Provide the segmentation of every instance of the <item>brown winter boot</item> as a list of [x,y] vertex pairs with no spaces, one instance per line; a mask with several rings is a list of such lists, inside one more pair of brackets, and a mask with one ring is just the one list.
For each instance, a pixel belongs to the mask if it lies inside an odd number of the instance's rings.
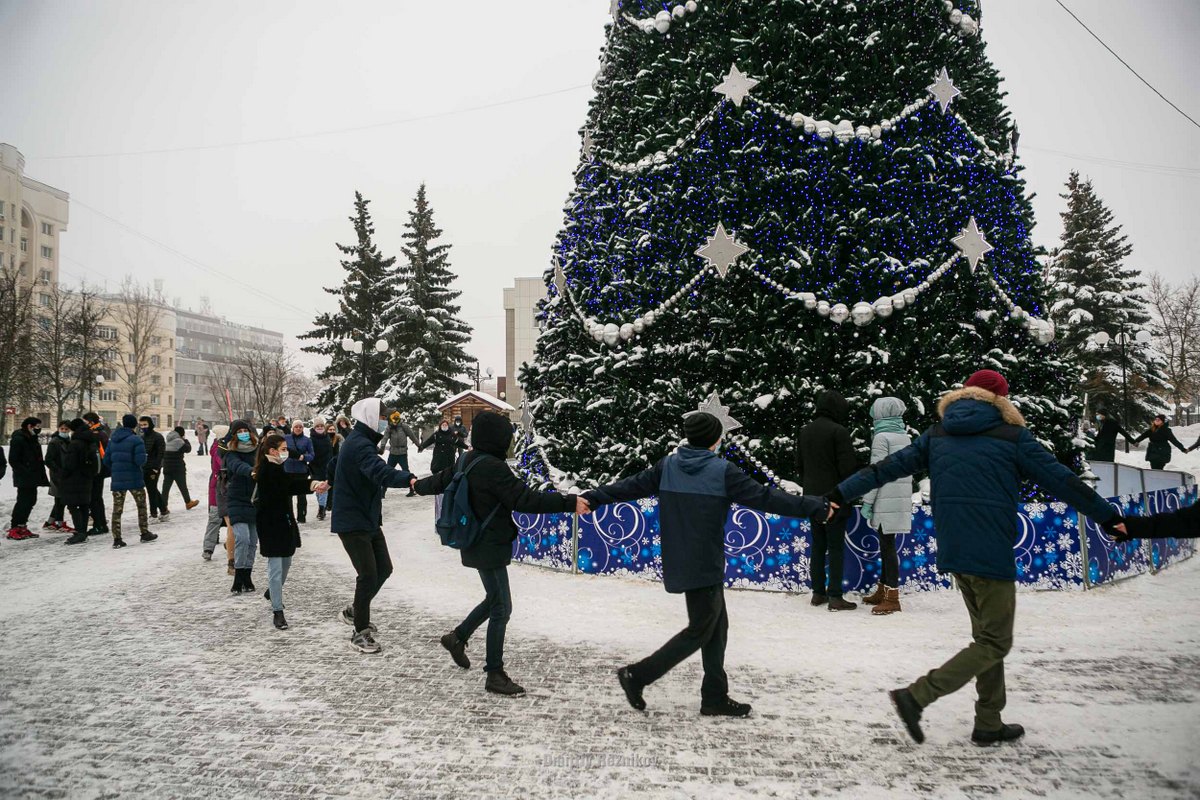
[[881,581],[873,593],[862,598],[862,602],[867,605],[876,605],[884,600],[886,588]]
[[886,615],[902,611],[901,605],[899,599],[899,593],[898,588],[885,588],[885,598],[874,607],[871,613],[875,615]]

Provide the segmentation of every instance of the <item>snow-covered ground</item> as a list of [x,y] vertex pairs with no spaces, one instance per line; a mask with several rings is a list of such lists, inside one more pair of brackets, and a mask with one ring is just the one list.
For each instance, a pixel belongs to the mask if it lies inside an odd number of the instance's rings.
[[[1200,478],[1200,449],[1184,454],[1172,446],[1170,462],[1166,469],[1188,472]],[[1117,445],[1117,462],[1148,469],[1149,466],[1145,459],[1146,441],[1139,444],[1136,450],[1131,447],[1129,454],[1124,452],[1124,440],[1118,436]],[[1200,437],[1200,423],[1190,426],[1172,427],[1177,439],[1187,448],[1195,444]],[[1134,431],[1136,436],[1142,431]]]
[[[159,542],[113,551],[105,540],[65,548],[58,533],[27,542],[0,541],[0,797],[198,797],[698,797],[1197,797],[1200,785],[1193,747],[1200,734],[1200,615],[1190,600],[1200,594],[1200,559],[1097,591],[1021,594],[1015,647],[1007,662],[1009,705],[1004,717],[1029,729],[1023,743],[994,750],[969,745],[973,696],[969,688],[927,709],[925,746],[913,746],[898,729],[884,693],[940,663],[968,640],[969,626],[958,596],[949,592],[904,597],[904,613],[884,618],[812,609],[806,597],[731,591],[728,667],[733,695],[756,707],[749,720],[714,720],[698,716],[699,661],[695,658],[647,691],[648,713],[632,712],[618,690],[611,670],[656,648],[685,623],[683,600],[642,581],[560,574],[522,565],[511,568],[515,610],[508,632],[507,671],[532,692],[527,698],[503,699],[482,692],[483,630],[468,649],[477,666],[460,672],[436,642],[481,596],[478,578],[435,540],[430,500],[392,492],[385,503],[386,529],[397,571],[374,604],[384,655],[364,657],[348,648],[349,629],[333,618],[351,596],[353,571],[329,525],[309,521],[286,590],[290,631],[272,629],[268,604],[259,597],[231,599],[223,562],[200,560],[205,506],[158,526]],[[203,498],[208,459],[191,455],[192,489]],[[8,480],[0,493],[0,513],[6,522],[14,491]],[[266,587],[262,562],[255,577]]]

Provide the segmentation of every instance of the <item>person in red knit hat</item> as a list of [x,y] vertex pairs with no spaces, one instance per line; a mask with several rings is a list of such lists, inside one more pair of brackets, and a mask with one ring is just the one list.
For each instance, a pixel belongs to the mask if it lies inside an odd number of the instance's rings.
[[912,444],[846,479],[828,496],[832,504],[842,505],[892,481],[924,471],[929,471],[939,574],[953,574],[970,617],[973,642],[941,666],[889,695],[910,736],[918,743],[925,741],[920,722],[924,708],[974,680],[978,694],[972,742],[981,746],[1013,741],[1024,735],[1023,726],[1003,722],[1001,715],[1006,703],[1004,660],[1012,646],[1015,617],[1015,584],[1017,576],[1013,549],[1018,535],[1018,508],[1022,481],[1030,481],[1072,505],[1113,534],[1125,534],[1123,520],[1112,506],[1036,441],[1016,406],[1006,398],[1010,387],[1000,372],[980,369],[969,377],[963,388],[945,393],[938,405],[939,422]]

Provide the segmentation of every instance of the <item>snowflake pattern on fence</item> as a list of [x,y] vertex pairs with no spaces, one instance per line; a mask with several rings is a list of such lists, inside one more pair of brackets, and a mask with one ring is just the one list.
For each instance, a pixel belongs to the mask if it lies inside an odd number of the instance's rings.
[[[1150,563],[1153,570],[1157,571],[1194,555],[1196,539],[1185,539],[1165,538],[1148,541]],[[1146,512],[1150,514],[1168,513],[1193,505],[1197,500],[1197,487],[1193,486],[1182,490],[1159,490],[1148,492],[1145,498]]]
[[[1123,579],[1144,573],[1149,570],[1149,560],[1143,543],[1137,540],[1121,543],[1116,542],[1107,536],[1101,527],[1091,519],[1087,519],[1085,528],[1088,580],[1093,586]],[[1144,516],[1145,510],[1142,495],[1125,495],[1108,500],[1124,516]]]
[[572,569],[573,546],[573,524],[572,515],[563,513],[543,515],[516,512],[512,515],[518,529],[518,536],[514,542],[513,557],[515,561],[561,570]]

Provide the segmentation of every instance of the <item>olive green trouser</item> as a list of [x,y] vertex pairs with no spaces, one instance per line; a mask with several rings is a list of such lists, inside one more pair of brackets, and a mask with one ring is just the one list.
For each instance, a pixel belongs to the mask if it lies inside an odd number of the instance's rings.
[[963,574],[954,574],[971,621],[973,642],[945,663],[914,682],[909,689],[919,706],[925,707],[942,697],[954,693],[975,678],[978,697],[975,707],[975,726],[977,730],[996,731],[1002,727],[1001,713],[1006,703],[1006,696],[1003,660],[1011,649],[1015,614],[1016,587],[1014,581],[1003,581]]

